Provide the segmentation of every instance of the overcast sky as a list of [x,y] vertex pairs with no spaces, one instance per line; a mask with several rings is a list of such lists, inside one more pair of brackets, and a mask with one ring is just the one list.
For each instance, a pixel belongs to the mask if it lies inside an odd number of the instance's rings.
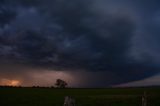
[[55,79],[60,78],[66,80],[70,86],[79,87],[104,87],[116,85],[130,84],[134,83],[134,86],[139,85],[145,86],[152,85],[154,80],[154,85],[160,85],[160,80],[159,76],[160,70],[160,13],[160,0],[0,0],[0,85],[11,85],[12,83],[27,86],[37,85],[44,86],[49,86],[54,85]]

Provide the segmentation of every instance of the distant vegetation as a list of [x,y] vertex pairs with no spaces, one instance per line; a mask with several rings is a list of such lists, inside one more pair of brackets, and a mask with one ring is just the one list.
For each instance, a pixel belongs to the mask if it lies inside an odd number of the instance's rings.
[[[26,88],[67,88],[68,87],[68,83],[65,81],[61,79],[57,79],[55,84],[53,85],[55,86],[47,86],[49,87],[45,86],[46,87],[42,86],[35,86],[25,87]],[[0,88],[23,88],[21,87],[25,88],[22,86],[18,86],[6,85],[0,85]]]
[[66,81],[59,79],[57,79],[55,85],[57,88],[66,88],[68,84]]

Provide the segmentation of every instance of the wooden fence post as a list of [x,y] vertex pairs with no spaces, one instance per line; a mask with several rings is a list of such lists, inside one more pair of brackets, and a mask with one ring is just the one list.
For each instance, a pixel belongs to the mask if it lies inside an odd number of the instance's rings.
[[66,96],[64,102],[64,106],[75,106],[75,99],[69,96]]
[[142,106],[147,106],[147,96],[145,91],[142,97]]

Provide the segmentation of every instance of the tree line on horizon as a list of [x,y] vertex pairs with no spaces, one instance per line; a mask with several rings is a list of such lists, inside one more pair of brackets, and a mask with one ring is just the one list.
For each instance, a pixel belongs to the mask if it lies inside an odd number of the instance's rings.
[[[55,86],[50,86],[46,87],[42,86],[35,86],[25,87],[28,88],[68,88],[68,83],[65,81],[61,79],[57,79],[55,84],[53,85]],[[5,85],[0,85],[0,88],[22,88],[25,86],[20,86],[19,84],[19,86]]]

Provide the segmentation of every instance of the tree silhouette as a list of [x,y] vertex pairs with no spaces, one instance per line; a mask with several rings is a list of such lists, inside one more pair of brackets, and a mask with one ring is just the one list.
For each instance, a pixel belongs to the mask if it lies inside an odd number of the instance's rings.
[[57,79],[55,84],[57,88],[66,88],[68,84],[67,83],[67,82],[61,79]]

